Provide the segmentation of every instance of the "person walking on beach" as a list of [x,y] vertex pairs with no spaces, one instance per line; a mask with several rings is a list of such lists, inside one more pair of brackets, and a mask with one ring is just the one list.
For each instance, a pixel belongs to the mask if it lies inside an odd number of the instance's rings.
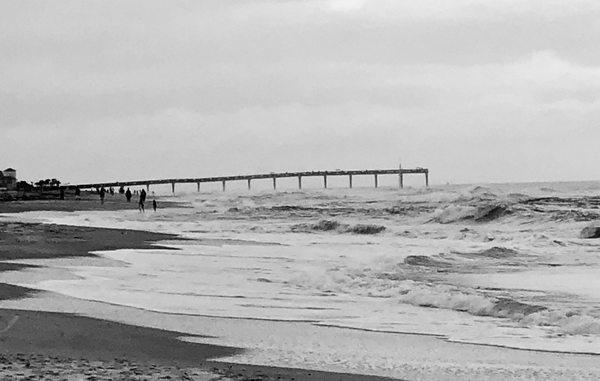
[[139,208],[141,212],[145,212],[145,208],[144,205],[146,197],[146,192],[143,188],[140,193],[139,200]]
[[155,199],[154,199],[152,204],[153,206],[153,211],[156,212],[157,208],[157,203]]
[[104,187],[103,186],[100,190],[100,196],[101,204],[104,204],[104,202],[106,191]]
[[129,187],[125,193],[126,198],[127,202],[131,202],[132,194],[131,189],[130,191]]

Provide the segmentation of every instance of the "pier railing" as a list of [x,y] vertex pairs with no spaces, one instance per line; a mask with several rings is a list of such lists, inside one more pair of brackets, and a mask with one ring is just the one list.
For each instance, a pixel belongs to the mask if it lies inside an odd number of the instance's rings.
[[417,168],[411,169],[400,168],[396,169],[347,170],[321,171],[287,172],[260,174],[229,176],[194,178],[182,178],[128,181],[80,184],[66,186],[66,188],[92,189],[101,188],[117,187],[146,186],[148,190],[150,185],[171,184],[173,193],[175,190],[175,184],[196,183],[199,192],[201,183],[222,183],[223,191],[226,191],[226,182],[237,181],[246,181],[250,190],[252,180],[267,179],[272,179],[274,189],[277,189],[277,179],[282,178],[298,178],[298,188],[302,190],[302,179],[305,177],[322,177],[324,189],[328,187],[327,183],[328,177],[339,176],[348,176],[350,189],[353,185],[353,177],[369,175],[374,176],[374,186],[378,187],[379,180],[378,177],[382,175],[398,175],[398,186],[403,189],[404,183],[404,175],[409,174],[423,174],[425,178],[425,186],[429,187],[429,170],[426,168]]

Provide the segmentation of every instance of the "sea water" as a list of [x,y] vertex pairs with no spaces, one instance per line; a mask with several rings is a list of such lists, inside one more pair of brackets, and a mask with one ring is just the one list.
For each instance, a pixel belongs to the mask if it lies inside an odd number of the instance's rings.
[[[437,335],[451,341],[505,346],[517,348],[600,354],[600,240],[579,239],[580,230],[600,217],[600,183],[555,183],[446,186],[423,189],[337,189],[273,192],[186,193],[168,197],[186,206],[142,214],[136,211],[54,212],[31,212],[9,217],[22,220],[85,226],[136,229],[176,234],[185,239],[159,243],[177,249],[123,250],[99,252],[105,262],[67,264],[49,260],[40,261],[47,265],[69,270],[71,277],[33,277],[19,284],[82,299],[164,313],[194,316],[274,320],[387,333],[402,332]],[[255,351],[263,354],[262,362],[282,363],[273,353],[257,344]],[[303,356],[324,356],[318,349],[312,348]],[[232,345],[237,343],[216,340],[210,342]]]

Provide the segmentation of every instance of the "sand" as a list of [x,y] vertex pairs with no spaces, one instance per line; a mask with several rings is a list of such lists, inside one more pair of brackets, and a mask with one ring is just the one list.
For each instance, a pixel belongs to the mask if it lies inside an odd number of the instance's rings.
[[74,375],[87,372],[108,375],[115,372],[111,377],[132,375],[136,371],[138,376],[152,376],[156,374],[170,374],[181,375],[192,372],[208,358],[235,353],[237,349],[187,343],[178,340],[179,333],[133,326],[73,315],[34,311],[8,310],[0,310],[0,321],[4,330],[0,346],[5,357],[4,362],[14,366],[27,361],[37,364],[34,374],[40,376],[43,372],[52,371],[53,367],[62,368],[61,375],[66,371]]
[[[177,332],[140,327],[70,314],[6,309],[0,309],[0,378],[5,379],[171,379],[204,380],[214,379],[259,380],[385,380],[381,377],[322,372],[308,370],[221,363],[209,363],[210,359],[234,354],[244,349],[185,342],[176,338],[184,335]],[[170,235],[130,230],[108,229],[53,225],[14,223],[0,220],[0,260],[84,256],[92,256],[92,251],[126,248],[139,249],[154,247],[153,242],[178,238]],[[58,210],[62,211],[106,209],[115,210],[136,206],[114,198],[103,205],[93,200],[36,201],[0,203],[0,213],[11,213],[36,210]],[[37,292],[31,289],[0,283],[0,300],[22,298]],[[15,270],[28,266],[14,263],[0,263],[0,271]]]
[[[47,211],[60,211],[69,212],[78,211],[101,210],[111,211],[112,210],[137,210],[138,206],[137,197],[135,197],[128,203],[123,195],[116,194],[113,196],[107,195],[104,204],[101,204],[99,196],[94,194],[84,193],[79,200],[69,195],[65,200],[33,200],[5,202],[0,202],[0,213],[15,213],[44,210]],[[184,207],[186,205],[174,202],[158,200],[159,208],[176,207]],[[149,197],[146,202],[146,209],[151,210],[152,197]]]

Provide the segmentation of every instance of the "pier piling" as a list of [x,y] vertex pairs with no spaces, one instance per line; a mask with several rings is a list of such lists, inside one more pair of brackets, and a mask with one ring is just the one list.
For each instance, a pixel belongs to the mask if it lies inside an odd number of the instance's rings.
[[399,168],[398,172],[399,178],[399,188],[402,189],[403,187],[403,175],[402,168],[401,164],[399,164]]

